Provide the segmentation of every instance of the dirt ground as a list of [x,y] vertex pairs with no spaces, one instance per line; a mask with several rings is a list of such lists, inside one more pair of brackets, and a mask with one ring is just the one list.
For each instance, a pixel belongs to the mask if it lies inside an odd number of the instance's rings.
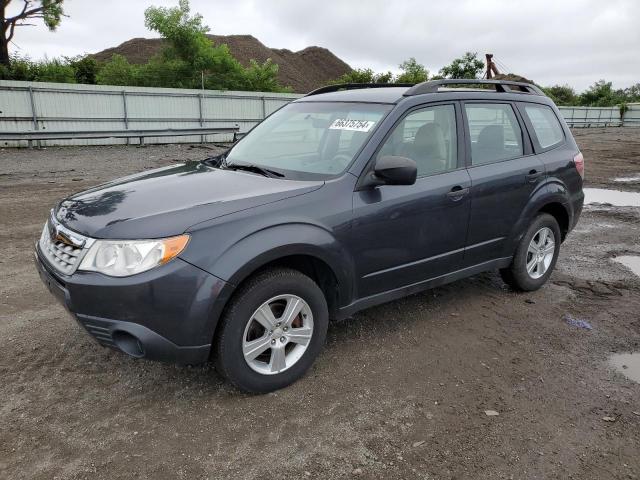
[[[640,279],[610,258],[620,254],[640,254],[640,208],[587,208],[575,230],[564,245],[556,270],[545,288],[529,295],[509,291],[493,272],[364,311],[351,320],[331,325],[325,350],[307,376],[289,388],[264,396],[244,395],[223,383],[211,365],[185,367],[135,360],[97,345],[70,317],[41,284],[32,262],[33,244],[54,201],[71,193],[117,176],[178,161],[203,158],[211,151],[199,147],[177,146],[57,148],[0,151],[0,243],[4,246],[0,271],[0,479],[154,478],[211,479],[349,478],[434,479],[640,479],[640,387],[612,369],[606,360],[611,353],[640,351]],[[640,129],[591,130],[575,132],[585,154],[588,184],[612,188],[611,177],[640,173]],[[592,330],[581,329],[565,322],[565,315],[590,322]],[[619,188],[640,191],[640,184],[624,183]]]

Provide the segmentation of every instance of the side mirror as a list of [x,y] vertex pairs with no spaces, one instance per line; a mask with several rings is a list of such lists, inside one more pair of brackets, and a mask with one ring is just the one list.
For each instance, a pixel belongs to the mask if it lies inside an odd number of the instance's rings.
[[411,185],[416,182],[417,174],[417,166],[415,161],[406,157],[396,156],[383,156],[377,159],[374,167],[374,171],[371,175],[372,178],[367,183],[372,186],[381,185]]

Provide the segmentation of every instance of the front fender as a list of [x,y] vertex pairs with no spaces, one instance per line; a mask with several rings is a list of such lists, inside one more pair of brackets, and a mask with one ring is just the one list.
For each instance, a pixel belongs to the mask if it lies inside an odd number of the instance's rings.
[[233,245],[219,257],[211,267],[212,272],[234,285],[238,285],[243,280],[252,272],[264,265],[277,259],[292,255],[306,255],[314,257],[324,262],[332,269],[343,292],[350,293],[351,283],[353,276],[353,259],[347,254],[345,249],[329,231],[313,224],[297,223],[290,223],[274,226],[258,231],[244,238]]
[[[259,268],[273,261],[292,255],[304,255],[312,257],[325,263],[333,272],[338,283],[338,301],[340,306],[351,301],[354,273],[353,260],[346,250],[330,231],[317,225],[301,222],[291,222],[267,227],[248,234],[219,250],[216,255],[207,256],[207,263],[193,261],[198,267],[225,281],[225,285],[212,306],[211,318],[213,331],[226,304],[239,284]],[[199,241],[215,242],[215,234],[213,234]]]

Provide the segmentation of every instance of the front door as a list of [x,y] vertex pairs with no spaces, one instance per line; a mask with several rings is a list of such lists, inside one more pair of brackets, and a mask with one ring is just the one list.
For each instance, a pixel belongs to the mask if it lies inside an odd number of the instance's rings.
[[417,161],[418,177],[414,186],[385,186],[354,192],[353,204],[354,214],[352,245],[356,264],[358,297],[362,298],[434,278],[458,269],[462,262],[470,207],[469,196],[470,179],[463,163],[464,144],[458,135],[461,116],[455,104],[442,104],[412,110],[396,125],[379,150],[374,160],[384,155],[404,156]]

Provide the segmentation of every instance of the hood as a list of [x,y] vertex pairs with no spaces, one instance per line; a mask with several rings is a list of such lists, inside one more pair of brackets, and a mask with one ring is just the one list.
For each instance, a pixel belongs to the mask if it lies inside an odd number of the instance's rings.
[[297,181],[266,177],[246,172],[216,169],[199,162],[189,162],[184,164],[162,168],[123,178],[74,195],[60,202],[55,212],[56,218],[70,229],[94,238],[120,239],[157,238],[181,234],[189,227],[197,223],[316,190],[323,185],[323,181]]

